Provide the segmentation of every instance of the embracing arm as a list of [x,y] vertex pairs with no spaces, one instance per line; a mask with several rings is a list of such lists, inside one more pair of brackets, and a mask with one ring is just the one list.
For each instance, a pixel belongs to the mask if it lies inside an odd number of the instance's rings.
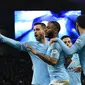
[[50,57],[41,53],[37,52],[35,49],[28,45],[26,45],[27,49],[28,47],[32,53],[36,55],[45,62],[51,65],[56,65],[57,63],[57,59],[55,58]]
[[35,54],[45,62],[51,65],[56,65],[57,63],[57,62],[56,58],[53,58],[45,55],[37,52],[37,54]]
[[79,51],[84,45],[83,41],[84,43],[84,40],[80,41],[79,40],[78,38],[75,43],[70,47],[66,46],[65,44],[61,39],[57,38],[56,37],[56,41],[59,43],[63,50],[67,55],[71,55]]

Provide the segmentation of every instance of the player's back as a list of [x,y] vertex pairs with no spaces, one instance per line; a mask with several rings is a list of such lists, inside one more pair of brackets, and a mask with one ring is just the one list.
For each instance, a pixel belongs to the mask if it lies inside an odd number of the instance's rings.
[[83,70],[85,76],[85,46],[84,46],[79,53],[80,62]]
[[77,39],[75,44],[74,45],[79,49],[78,52],[80,60],[80,62],[85,76],[85,34],[84,32],[81,36],[80,35],[78,39]]

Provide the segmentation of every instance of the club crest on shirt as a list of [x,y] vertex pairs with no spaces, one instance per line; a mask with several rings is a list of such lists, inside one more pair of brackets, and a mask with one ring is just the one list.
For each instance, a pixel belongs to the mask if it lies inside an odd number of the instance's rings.
[[75,64],[76,62],[77,61],[72,61],[72,64]]
[[52,50],[53,55],[54,54],[57,53],[57,50]]
[[78,39],[77,38],[76,43],[80,43],[81,41],[82,40]]

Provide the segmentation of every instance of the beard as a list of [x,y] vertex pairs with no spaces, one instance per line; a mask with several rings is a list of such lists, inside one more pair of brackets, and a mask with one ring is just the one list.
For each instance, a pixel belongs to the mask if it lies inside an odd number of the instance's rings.
[[38,35],[36,38],[37,41],[41,41],[41,39]]
[[37,41],[41,42],[44,38],[44,35],[42,34],[39,36],[35,37]]
[[44,37],[48,38],[52,38],[53,37],[53,33],[51,32],[49,33]]

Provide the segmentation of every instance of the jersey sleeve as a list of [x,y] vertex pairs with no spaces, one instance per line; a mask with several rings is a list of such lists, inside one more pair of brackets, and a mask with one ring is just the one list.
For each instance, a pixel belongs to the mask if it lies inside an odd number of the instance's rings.
[[6,43],[7,44],[21,51],[27,51],[26,47],[25,47],[24,43],[22,43],[18,41],[12,39],[4,36],[0,34],[0,42]]
[[85,43],[84,44],[85,40],[85,36],[80,36],[76,41],[71,47],[66,46],[62,40],[58,38],[56,40],[60,45],[65,53],[68,55],[71,55],[77,52],[79,52],[79,50],[80,50],[84,47]]
[[58,48],[55,48],[55,45],[53,45],[49,47],[47,51],[47,55],[54,58],[59,59],[60,52],[56,49]]

